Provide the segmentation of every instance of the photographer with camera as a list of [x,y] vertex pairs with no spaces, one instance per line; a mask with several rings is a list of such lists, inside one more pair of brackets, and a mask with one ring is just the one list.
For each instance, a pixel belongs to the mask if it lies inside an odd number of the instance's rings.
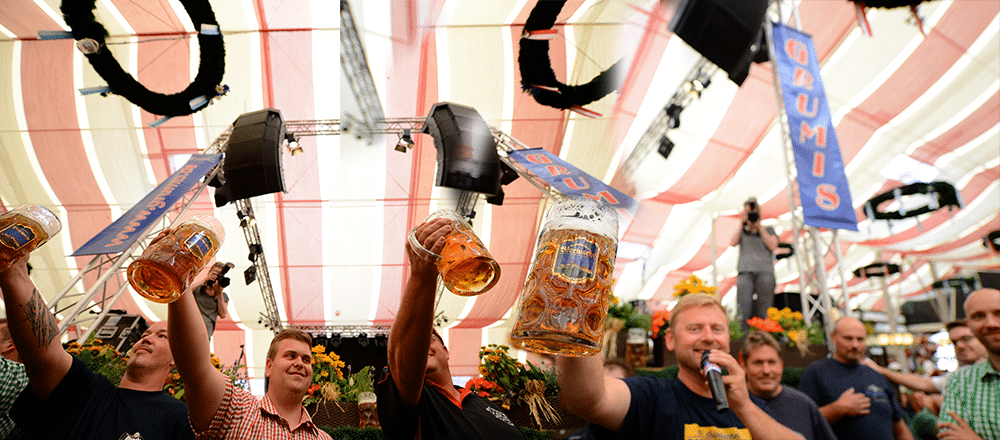
[[224,275],[234,267],[233,263],[215,262],[211,268],[205,283],[193,290],[194,297],[199,308],[206,327],[209,339],[213,336],[217,318],[227,318],[227,305],[230,297],[222,290],[230,285],[230,279]]
[[755,198],[751,197],[744,204],[744,209],[741,213],[742,226],[733,237],[730,246],[739,246],[737,289],[737,318],[745,331],[747,327],[747,320],[754,316],[762,318],[766,317],[766,310],[773,305],[776,282],[774,272],[774,252],[778,245],[778,239],[773,228],[760,225],[760,208]]

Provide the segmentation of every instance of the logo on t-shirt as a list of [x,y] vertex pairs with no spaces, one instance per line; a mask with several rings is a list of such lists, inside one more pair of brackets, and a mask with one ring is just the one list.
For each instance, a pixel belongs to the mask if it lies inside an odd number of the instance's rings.
[[490,407],[486,407],[486,410],[496,417],[496,418],[513,427],[516,427],[508,417],[506,414],[494,408]]
[[137,432],[133,434],[123,433],[123,435],[118,439],[121,440],[143,440],[143,438],[141,434]]
[[871,399],[875,402],[888,403],[887,395],[884,389],[876,385],[871,384],[867,389],[865,394]]
[[684,424],[684,440],[752,440],[749,431],[745,428],[738,428],[732,427],[724,428],[709,426],[700,426],[696,424]]

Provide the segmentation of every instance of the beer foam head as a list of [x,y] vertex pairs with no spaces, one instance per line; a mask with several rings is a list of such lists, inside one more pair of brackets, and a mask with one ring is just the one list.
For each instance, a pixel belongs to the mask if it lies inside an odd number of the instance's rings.
[[618,224],[617,213],[606,203],[583,196],[564,196],[554,202],[547,212],[545,219],[545,227],[549,229],[580,229],[617,240],[618,234]]

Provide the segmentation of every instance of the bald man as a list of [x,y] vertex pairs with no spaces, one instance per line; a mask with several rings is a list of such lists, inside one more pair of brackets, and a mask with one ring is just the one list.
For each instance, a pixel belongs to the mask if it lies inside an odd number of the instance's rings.
[[833,429],[839,439],[912,440],[913,436],[906,424],[901,407],[891,389],[893,385],[883,376],[859,362],[866,357],[866,329],[862,322],[854,318],[844,317],[837,321],[831,334],[835,348],[832,358],[821,359],[807,366],[798,389],[814,400]]
[[968,326],[988,352],[987,361],[975,364],[954,373],[949,380],[944,402],[941,410],[938,437],[942,439],[977,439],[1000,440],[1000,368],[1000,290],[989,288],[975,291],[965,299],[964,307]]

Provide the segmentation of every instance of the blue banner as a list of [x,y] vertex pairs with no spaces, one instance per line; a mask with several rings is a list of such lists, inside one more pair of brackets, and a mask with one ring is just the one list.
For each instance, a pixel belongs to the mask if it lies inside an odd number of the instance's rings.
[[608,204],[622,215],[626,219],[631,219],[635,214],[639,204],[633,199],[598,179],[586,173],[542,148],[508,151],[508,155],[538,177],[547,182],[562,194],[585,196],[595,200],[600,200]]
[[775,22],[772,29],[776,57],[775,64],[778,70],[796,166],[800,200],[805,224],[816,227],[857,231],[857,219],[855,214],[841,154],[820,74],[820,70],[811,36]]
[[128,211],[114,222],[74,252],[72,256],[122,253],[129,248],[153,222],[157,221],[166,211],[172,208],[175,203],[220,162],[222,154],[207,154],[203,155],[192,155],[188,162],[174,173]]

